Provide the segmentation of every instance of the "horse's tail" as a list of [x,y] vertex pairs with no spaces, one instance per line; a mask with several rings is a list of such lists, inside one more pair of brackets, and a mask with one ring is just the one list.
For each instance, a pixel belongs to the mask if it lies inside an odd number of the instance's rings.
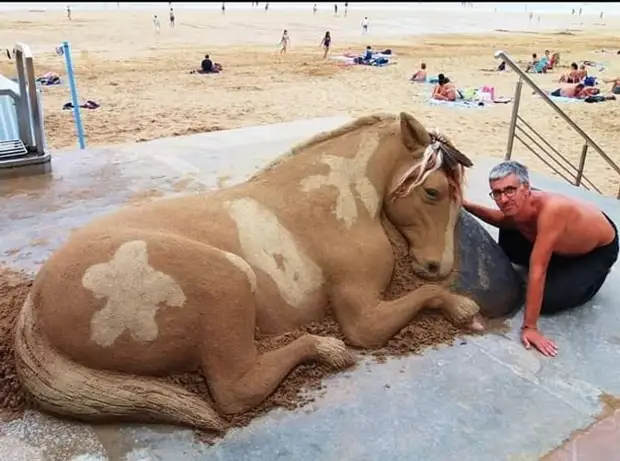
[[84,421],[135,421],[179,424],[212,431],[221,431],[225,429],[225,423],[211,406],[204,400],[179,386],[162,382],[156,379],[105,371],[93,370],[69,360],[57,352],[36,326],[32,291],[22,308],[16,330],[15,348],[16,366],[20,380],[40,409]]

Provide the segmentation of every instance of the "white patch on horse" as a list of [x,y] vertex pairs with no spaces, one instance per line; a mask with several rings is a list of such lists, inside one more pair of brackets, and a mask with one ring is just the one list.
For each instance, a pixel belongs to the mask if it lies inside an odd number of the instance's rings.
[[225,258],[231,263],[243,272],[246,276],[251,286],[251,291],[254,292],[256,291],[257,281],[256,275],[254,271],[250,265],[242,258],[235,254],[229,252],[223,251]]
[[272,278],[284,300],[293,307],[301,308],[309,301],[311,296],[324,284],[324,277],[320,267],[298,247],[293,234],[280,223],[276,215],[265,206],[250,198],[241,198],[228,203],[230,215],[235,222],[237,227],[240,244],[246,261],[265,272]]
[[128,330],[133,339],[139,341],[154,341],[158,335],[158,329],[155,319],[155,314],[164,304],[170,307],[181,307],[187,299],[181,288],[170,276],[155,270],[148,264],[147,242],[137,240],[125,243],[119,247],[111,261],[94,265],[86,270],[82,279],[83,286],[92,292],[97,299],[107,298],[106,306],[92,316],[91,323],[91,339],[103,347],[111,346],[124,330]]
[[335,213],[338,219],[343,220],[347,227],[351,228],[358,216],[356,196],[360,198],[370,216],[375,217],[380,203],[380,199],[375,187],[366,176],[369,161],[379,145],[379,137],[375,135],[371,137],[363,137],[359,149],[354,158],[349,158],[326,154],[321,156],[321,162],[330,167],[330,172],[326,175],[315,175],[305,178],[301,183],[301,188],[305,193],[327,185],[334,186],[339,190],[335,208]]

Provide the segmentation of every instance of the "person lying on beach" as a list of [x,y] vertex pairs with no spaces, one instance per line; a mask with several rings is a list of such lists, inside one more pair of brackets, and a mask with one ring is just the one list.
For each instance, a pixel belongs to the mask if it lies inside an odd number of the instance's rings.
[[[541,191],[531,187],[527,167],[515,161],[505,161],[493,167],[489,174],[490,195],[498,209],[492,209],[463,199],[462,207],[486,223],[499,229],[499,245],[512,263],[525,269],[527,274],[525,306],[520,338],[526,349],[533,347],[546,356],[555,357],[559,351],[557,345],[541,333],[537,325],[540,315],[551,315],[580,306],[591,300],[601,288],[618,257],[619,248],[617,228],[613,221],[603,212],[593,204],[558,194]],[[472,321],[472,328],[479,329]]]
[[438,76],[438,82],[433,91],[432,95],[432,99],[446,101],[455,101],[457,96],[456,88],[444,74],[440,73]]
[[420,66],[420,69],[413,74],[410,80],[410,81],[417,82],[425,82],[427,78],[426,63],[422,62]]
[[571,83],[575,84],[581,81],[580,74],[577,63],[573,62],[571,65],[571,70],[567,73],[562,75],[559,80],[559,83]]
[[597,88],[591,87],[587,87],[582,83],[575,84],[567,84],[551,92],[550,91],[550,96],[557,97],[584,99],[590,96],[598,94],[601,91]]

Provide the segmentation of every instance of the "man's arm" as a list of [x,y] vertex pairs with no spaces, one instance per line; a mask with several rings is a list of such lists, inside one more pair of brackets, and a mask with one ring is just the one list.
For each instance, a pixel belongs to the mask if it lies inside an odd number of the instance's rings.
[[536,328],[537,322],[539,317],[543,299],[547,268],[554,249],[555,244],[565,229],[566,223],[566,219],[562,209],[553,205],[542,211],[537,220],[537,234],[530,259],[530,264],[527,287],[525,311],[524,315],[523,328]]
[[512,219],[506,217],[500,210],[496,210],[472,203],[466,200],[463,200],[462,206],[469,212],[488,224],[500,228],[515,228]]

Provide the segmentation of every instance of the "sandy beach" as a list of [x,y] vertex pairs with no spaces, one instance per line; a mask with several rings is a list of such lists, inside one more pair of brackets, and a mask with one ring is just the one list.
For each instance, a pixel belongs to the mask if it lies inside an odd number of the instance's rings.
[[[431,86],[410,83],[408,79],[424,60],[432,76],[442,71],[461,88],[494,85],[497,96],[513,96],[516,74],[484,71],[498,66],[492,54],[501,48],[518,60],[528,60],[533,52],[542,54],[545,49],[562,53],[562,67],[549,74],[532,76],[547,91],[557,88],[557,79],[572,61],[591,60],[605,63],[603,73],[591,68],[593,74],[606,79],[620,76],[619,18],[594,16],[553,18],[548,14],[530,24],[525,13],[515,20],[514,15],[452,11],[411,12],[412,20],[440,30],[452,21],[516,25],[512,31],[469,34],[414,35],[405,32],[407,20],[402,11],[368,12],[352,9],[346,18],[331,11],[298,11],[230,10],[224,15],[218,10],[177,10],[176,28],[169,28],[167,8],[151,11],[104,11],[74,11],[70,22],[64,12],[1,12],[0,47],[9,49],[19,40],[32,46],[37,74],[56,72],[64,79],[61,85],[44,87],[43,105],[49,146],[56,149],[77,147],[72,113],[61,108],[70,98],[63,58],[54,51],[63,39],[71,43],[80,99],[97,101],[101,108],[82,111],[88,146],[138,141],[311,117],[342,115],[358,116],[374,112],[410,112],[430,128],[442,129],[468,156],[504,156],[512,104],[497,104],[486,108],[468,109],[429,105]],[[580,137],[525,85],[520,114],[561,152],[576,161],[583,145]],[[619,100],[595,104],[569,103],[560,104],[610,156],[620,162],[617,144]],[[397,63],[386,67],[344,66],[332,59],[323,60],[319,44],[326,29],[333,35],[332,55],[360,51],[368,44],[376,50],[393,49]],[[618,193],[618,177],[592,152],[587,163],[586,175],[609,196]],[[198,67],[205,52],[225,68],[220,75],[196,75],[188,72]],[[526,148],[517,145],[514,156],[538,171],[546,168]],[[277,45],[283,29],[288,29],[292,43],[286,55],[280,55]],[[3,55],[0,59],[0,74],[15,76],[15,66]],[[544,25],[552,22],[566,25],[563,32],[543,32]],[[369,35],[362,36],[360,22],[368,13],[371,24]],[[160,15],[161,32],[156,35],[152,20],[153,13]],[[603,49],[614,51],[603,55],[594,51]]]

